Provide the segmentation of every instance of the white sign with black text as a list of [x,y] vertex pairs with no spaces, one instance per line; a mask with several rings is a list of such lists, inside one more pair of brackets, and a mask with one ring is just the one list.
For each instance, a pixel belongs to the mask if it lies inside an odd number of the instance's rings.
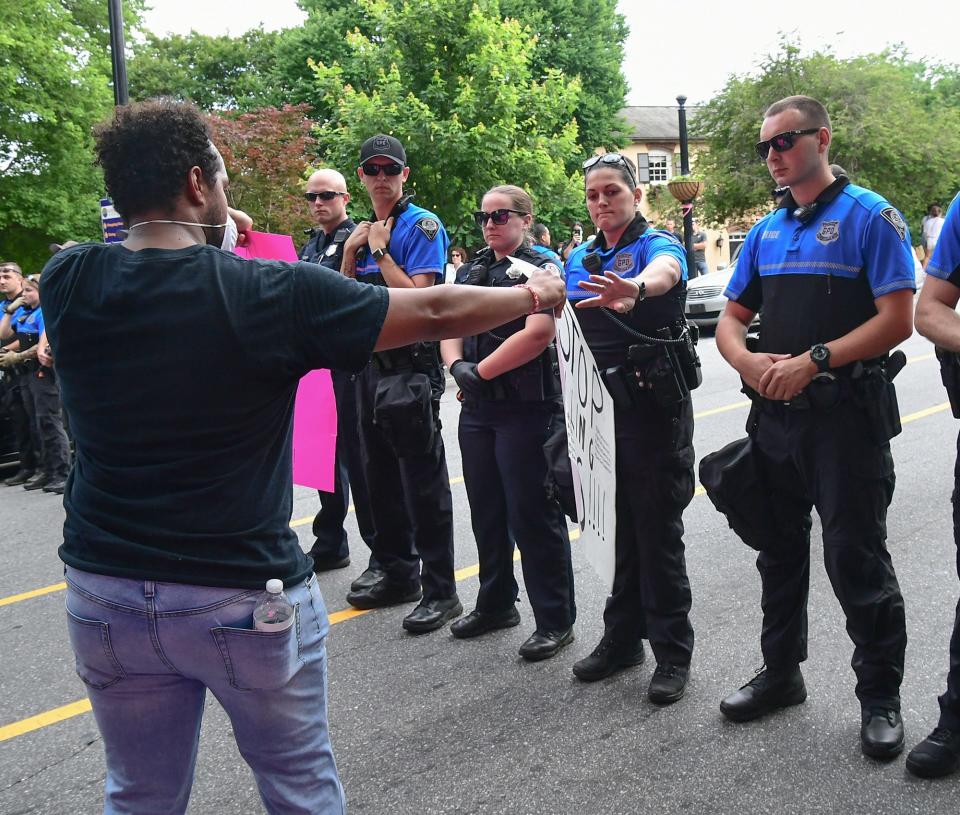
[[572,464],[580,529],[580,545],[584,547],[588,560],[608,587],[612,589],[615,566],[615,545],[616,513],[615,502],[616,478],[614,409],[612,399],[601,379],[599,369],[582,333],[572,305],[568,301],[557,323],[557,344],[562,380],[569,453]]

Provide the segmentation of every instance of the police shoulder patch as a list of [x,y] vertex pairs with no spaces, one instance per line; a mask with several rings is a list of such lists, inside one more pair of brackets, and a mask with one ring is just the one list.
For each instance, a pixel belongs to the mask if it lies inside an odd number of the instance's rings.
[[423,218],[417,222],[415,226],[426,236],[428,240],[434,240],[440,229],[440,224],[436,219],[430,218]]
[[634,260],[633,255],[629,252],[622,252],[615,255],[613,266],[613,271],[622,274],[628,272],[634,268]]
[[900,213],[894,207],[886,207],[880,212],[880,216],[894,227],[898,234],[901,241],[905,240],[907,232],[907,225]]

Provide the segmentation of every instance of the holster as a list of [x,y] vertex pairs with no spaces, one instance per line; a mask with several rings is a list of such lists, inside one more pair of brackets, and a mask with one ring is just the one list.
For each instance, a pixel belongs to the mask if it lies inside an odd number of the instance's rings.
[[438,344],[434,342],[419,342],[408,346],[382,351],[378,351],[373,354],[373,362],[381,374],[391,374],[409,372],[427,373],[440,367]]
[[936,356],[940,364],[941,379],[947,393],[952,413],[955,418],[960,418],[960,354],[939,347],[935,347]]
[[854,400],[866,415],[868,429],[877,444],[885,444],[900,433],[902,429],[895,387],[892,380],[906,362],[902,351],[898,351],[884,359],[855,364],[851,377],[853,388]]
[[410,371],[383,375],[377,383],[374,397],[373,420],[388,441],[398,457],[422,455],[430,451],[434,446],[437,423],[433,408],[431,382],[426,373]]

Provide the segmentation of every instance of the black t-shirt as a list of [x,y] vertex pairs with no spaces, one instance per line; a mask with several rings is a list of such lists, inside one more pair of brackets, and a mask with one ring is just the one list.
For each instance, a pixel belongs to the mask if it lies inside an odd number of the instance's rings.
[[289,585],[305,578],[312,568],[289,524],[292,508],[292,413],[298,381],[309,370],[321,367],[358,370],[368,361],[387,313],[388,295],[382,288],[364,285],[312,264],[245,260],[209,246],[132,252],[123,247],[85,244],[57,254],[44,269],[44,309],[48,338],[55,353],[62,397],[76,442],[76,459],[64,497],[66,512],[61,559],[75,568],[108,575],[215,586],[259,587],[275,576]]

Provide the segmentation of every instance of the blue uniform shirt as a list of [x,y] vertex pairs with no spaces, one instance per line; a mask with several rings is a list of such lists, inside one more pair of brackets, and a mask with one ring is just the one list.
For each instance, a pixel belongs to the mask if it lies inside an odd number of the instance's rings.
[[603,264],[600,273],[610,270],[625,278],[634,278],[658,256],[665,255],[676,259],[680,266],[682,277],[675,287],[664,295],[643,300],[627,315],[604,314],[604,309],[577,309],[576,314],[588,343],[601,368],[621,364],[626,360],[626,348],[639,341],[615,323],[619,322],[649,336],[660,329],[670,327],[684,320],[683,309],[686,288],[687,268],[684,248],[672,233],[649,229],[645,220],[639,215],[621,237],[616,246],[607,249],[602,233],[593,240],[576,247],[571,253],[566,263],[566,284],[568,300],[575,301],[595,296],[577,285],[590,277],[582,261],[590,253],[598,253]]
[[11,325],[18,334],[42,334],[44,330],[43,316],[41,308],[30,309],[22,305],[13,314],[11,320]]
[[546,257],[552,262],[558,265],[562,270],[563,262],[560,256],[553,250],[549,247],[535,243],[528,246],[531,251]]
[[876,315],[875,299],[900,289],[915,289],[914,264],[908,228],[900,213],[880,195],[852,184],[843,176],[820,194],[810,217],[805,222],[796,216],[797,205],[789,193],[779,207],[759,221],[747,235],[725,295],[752,311],[763,309],[759,349],[766,352],[800,354],[815,344],[828,342],[843,336]]
[[942,230],[926,270],[929,275],[945,280],[960,288],[960,194],[958,194],[951,204],[946,215]]
[[[440,220],[434,213],[409,203],[405,210],[397,217],[392,230],[388,250],[395,263],[411,277],[421,274],[433,274],[439,283],[443,280],[449,244],[449,238]],[[367,251],[362,261],[358,262],[356,270],[356,280],[363,282],[385,285],[379,266],[367,247]]]

